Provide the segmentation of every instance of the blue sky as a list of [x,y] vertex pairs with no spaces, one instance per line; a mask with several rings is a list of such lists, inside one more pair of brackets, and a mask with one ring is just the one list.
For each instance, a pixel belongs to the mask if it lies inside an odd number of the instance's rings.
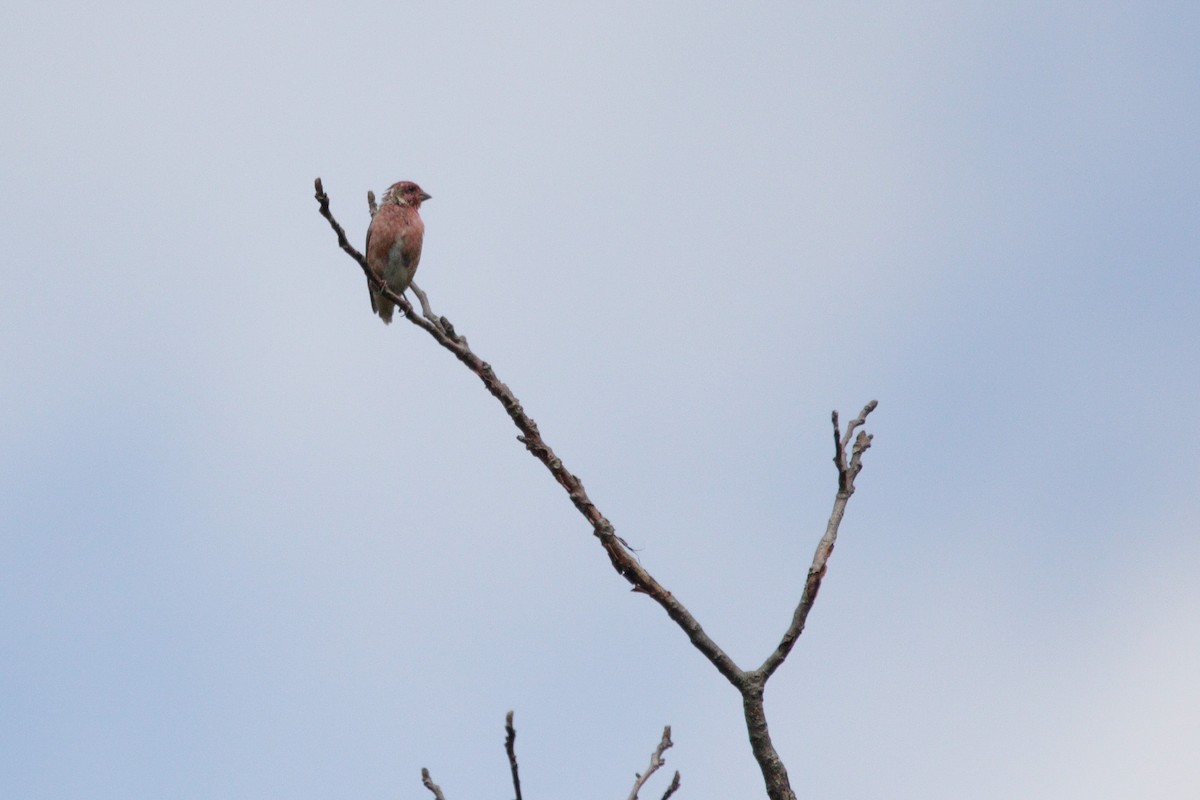
[[338,250],[311,194],[319,175],[354,242],[366,233],[365,191],[412,178],[432,194],[419,284],[517,394],[552,445],[643,560],[743,667],[762,661],[786,626],[834,495],[828,415],[879,398],[871,449],[808,631],[766,691],[773,734],[800,796],[918,798],[1183,797],[1200,791],[1200,583],[1200,321],[1200,7],[1190,3],[642,4],[76,4],[10,4],[0,30],[4,268],[0,331],[0,794],[27,798],[425,797],[418,771],[427,766],[451,799],[510,793],[502,748],[504,711],[515,708],[526,796],[623,797],[668,723],[685,798],[761,795],[735,694],[650,601],[628,592],[559,488],[514,439],[517,431],[472,375],[414,327],[374,319],[358,268]]

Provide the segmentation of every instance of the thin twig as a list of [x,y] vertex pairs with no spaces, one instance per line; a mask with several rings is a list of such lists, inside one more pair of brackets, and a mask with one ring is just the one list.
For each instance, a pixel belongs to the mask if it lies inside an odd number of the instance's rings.
[[425,768],[422,768],[421,773],[423,785],[433,793],[436,800],[445,800],[445,797],[440,787],[432,781],[429,771]]
[[[664,727],[662,738],[652,754],[648,768],[644,773],[635,775],[635,780],[628,800],[638,800],[639,791],[652,774],[665,764],[662,754],[673,745],[670,736],[671,729],[669,725]],[[678,780],[678,772],[676,772],[676,783]]]
[[679,789],[681,784],[680,779],[680,773],[676,771],[670,784],[662,796],[661,800],[667,800]]
[[440,327],[444,318],[438,318],[432,310],[426,295],[414,282],[410,282],[409,287],[417,297],[422,308],[423,317],[432,323]]
[[506,735],[505,748],[509,760],[515,796],[515,800],[522,800],[522,796],[518,771],[518,764],[515,751],[515,743],[516,733],[513,723],[513,711],[510,710],[506,716]]
[[872,437],[860,431],[850,461],[846,460],[845,449],[854,430],[865,424],[867,416],[877,407],[877,401],[872,400],[863,409],[859,416],[849,424],[844,438],[839,429],[838,416],[836,411],[832,413],[835,447],[835,463],[838,469],[838,490],[824,536],[819,542],[811,564],[800,600],[794,612],[791,623],[783,635],[778,646],[756,671],[763,676],[764,682],[785,660],[802,632],[808,615],[815,601],[826,570],[827,563],[836,543],[837,533],[850,497],[854,491],[854,480],[861,469],[861,456],[870,445]]

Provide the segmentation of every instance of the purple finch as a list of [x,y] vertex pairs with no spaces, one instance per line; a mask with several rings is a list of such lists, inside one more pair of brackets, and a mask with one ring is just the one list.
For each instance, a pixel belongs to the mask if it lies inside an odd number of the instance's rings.
[[[371,270],[397,295],[401,295],[410,285],[420,260],[423,240],[424,226],[419,214],[420,204],[431,197],[414,182],[402,181],[392,185],[383,196],[368,229],[366,247],[366,259]],[[390,324],[395,306],[393,302],[380,294],[374,286],[369,284],[372,309],[385,323]]]

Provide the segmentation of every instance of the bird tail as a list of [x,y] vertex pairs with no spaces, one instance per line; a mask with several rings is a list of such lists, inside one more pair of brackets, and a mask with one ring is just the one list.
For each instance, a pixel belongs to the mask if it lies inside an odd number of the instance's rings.
[[394,308],[394,303],[383,297],[372,287],[370,287],[370,293],[372,309],[386,324],[390,324],[392,320]]

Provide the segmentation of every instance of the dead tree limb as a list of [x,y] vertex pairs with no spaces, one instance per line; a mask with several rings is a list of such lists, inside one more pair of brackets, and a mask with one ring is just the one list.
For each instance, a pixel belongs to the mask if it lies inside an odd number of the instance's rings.
[[[665,726],[659,743],[652,754],[648,768],[644,773],[636,774],[632,789],[627,800],[638,800],[639,793],[646,782],[653,774],[665,764],[663,753],[673,745],[670,736],[671,730],[670,726]],[[676,771],[672,785],[678,788],[679,775]],[[667,796],[675,790],[669,787]]]
[[421,773],[423,785],[432,792],[436,800],[446,800],[446,799],[440,787],[432,781],[430,774],[427,768],[422,768]]
[[520,785],[518,765],[515,749],[516,732],[513,723],[513,718],[514,712],[510,710],[506,716],[506,734],[505,747],[509,762],[511,774],[515,795],[515,800],[522,800],[522,794]]
[[[878,401],[870,401],[842,434],[836,410],[832,415],[838,483],[833,509],[824,534],[819,543],[798,604],[779,644],[758,669],[744,670],[711,639],[688,609],[646,570],[589,497],[580,479],[569,471],[542,437],[535,421],[527,415],[514,393],[496,376],[490,364],[477,356],[447,318],[434,314],[425,295],[413,286],[421,301],[423,315],[417,316],[408,300],[390,290],[370,269],[363,255],[350,244],[343,229],[333,216],[319,177],[314,184],[319,210],[336,233],[340,248],[359,264],[371,286],[394,303],[409,321],[426,332],[451,353],[481,380],[488,392],[499,401],[519,431],[518,440],[540,461],[566,492],[573,505],[584,516],[617,573],[631,584],[633,590],[651,597],[681,629],[695,647],[741,694],[750,743],[771,800],[796,800],[786,770],[771,741],[763,703],[765,683],[789,655],[804,626],[819,591],[856,478],[862,468],[862,458],[873,438],[862,429]],[[369,207],[375,204],[369,195]]]

